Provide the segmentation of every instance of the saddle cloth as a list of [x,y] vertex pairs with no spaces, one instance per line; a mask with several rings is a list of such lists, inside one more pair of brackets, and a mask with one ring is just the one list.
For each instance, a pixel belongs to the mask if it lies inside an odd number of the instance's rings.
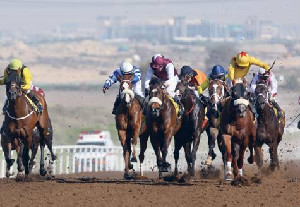
[[[273,109],[276,116],[278,117],[278,112],[276,108],[272,106]],[[282,109],[282,113],[285,117],[285,113]],[[281,123],[281,119],[282,118],[278,119],[278,122]]]
[[174,100],[171,96],[168,96],[169,99],[173,105],[175,109],[176,113],[177,116],[179,111],[179,106]]

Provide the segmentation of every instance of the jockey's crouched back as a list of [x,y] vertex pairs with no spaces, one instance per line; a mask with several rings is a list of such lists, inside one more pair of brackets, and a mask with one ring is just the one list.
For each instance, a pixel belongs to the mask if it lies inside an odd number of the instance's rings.
[[[42,114],[43,108],[39,100],[32,91],[32,86],[33,88],[32,81],[32,76],[30,71],[28,67],[24,65],[23,64],[20,59],[12,59],[12,60],[5,70],[4,69],[4,74],[3,78],[0,79],[0,85],[5,85],[5,81],[10,72],[15,71],[21,76],[22,84],[21,86],[23,93],[27,94],[27,95],[33,102],[37,107],[38,111],[37,112]],[[4,105],[3,110],[4,114],[7,109],[7,99],[6,98]]]
[[[176,96],[175,91],[177,84],[179,80],[176,69],[172,61],[169,59],[164,58],[164,56],[160,54],[156,54],[152,57],[152,61],[150,64],[149,68],[148,68],[145,80],[145,94],[147,97],[149,90],[149,84],[152,77],[155,76],[163,81],[167,94],[173,98],[175,102],[179,105],[179,109],[178,116],[181,116],[183,113],[183,107],[178,97]],[[146,112],[144,109],[144,116]]]
[[[122,77],[126,74],[131,74],[134,76],[132,80],[133,89],[135,94],[136,99],[138,100],[142,107],[143,107],[144,103],[144,96],[142,92],[141,77],[141,73],[140,69],[136,66],[135,66],[128,62],[123,62],[120,67],[115,70],[114,71],[112,75],[105,81],[103,88],[103,93],[105,93],[114,83],[118,82],[118,77]],[[121,101],[119,93],[114,103],[114,108],[113,106],[112,114],[116,115],[116,111]]]

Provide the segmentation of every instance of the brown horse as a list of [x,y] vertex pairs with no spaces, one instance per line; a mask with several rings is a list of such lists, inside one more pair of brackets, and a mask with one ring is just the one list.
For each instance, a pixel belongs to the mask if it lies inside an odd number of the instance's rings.
[[[116,119],[116,126],[118,133],[119,139],[123,148],[123,155],[125,164],[125,168],[124,179],[130,179],[133,177],[129,175],[129,170],[134,168],[131,162],[137,162],[136,155],[136,147],[141,125],[142,114],[142,110],[141,106],[139,102],[135,97],[135,95],[132,89],[132,85],[133,75],[124,75],[122,78],[118,77],[120,84],[119,94],[121,101],[119,106],[118,106],[115,119]],[[132,158],[130,160],[131,152],[131,142],[133,146]]]
[[181,127],[174,136],[175,144],[174,154],[175,164],[175,170],[174,172],[176,176],[178,173],[177,165],[179,157],[179,150],[184,146],[185,156],[188,167],[188,172],[191,178],[193,178],[195,174],[195,169],[196,153],[198,149],[200,142],[200,138],[202,131],[202,127],[205,115],[204,109],[205,107],[201,101],[197,98],[194,91],[188,87],[188,85],[181,82],[177,84],[175,92],[180,94],[178,94],[180,100],[183,105],[185,110],[182,119]]
[[269,95],[268,88],[265,81],[262,81],[257,84],[255,91],[256,103],[256,107],[259,115],[258,118],[257,137],[256,135],[255,149],[256,161],[259,171],[259,176],[261,173],[261,169],[263,165],[263,153],[261,148],[263,144],[267,144],[269,146],[270,160],[270,168],[273,172],[276,166],[279,169],[278,151],[277,153],[278,146],[282,138],[284,132],[285,120],[285,116],[281,117],[280,123],[272,107],[269,102]]
[[237,81],[233,81],[232,96],[228,98],[223,107],[221,115],[220,129],[222,136],[222,141],[224,145],[225,149],[225,159],[224,166],[225,180],[231,180],[232,171],[230,166],[233,164],[234,171],[233,171],[235,180],[239,176],[243,176],[244,153],[249,144],[250,156],[248,160],[251,164],[253,161],[253,145],[255,140],[256,132],[256,126],[253,114],[250,110],[249,103],[249,96],[248,92],[246,88],[246,80],[238,79]]
[[[44,148],[46,143],[51,153],[52,159],[53,160],[57,159],[52,150],[52,128],[47,109],[47,105],[44,98],[38,92],[33,92],[39,99],[44,109],[44,111],[40,114],[37,113],[21,88],[21,77],[18,71],[10,71],[5,81],[6,87],[6,92],[8,99],[8,109],[5,113],[4,128],[6,138],[3,140],[2,144],[8,167],[12,165],[13,161],[10,156],[11,149],[16,149],[18,156],[17,160],[18,168],[18,173],[17,178],[22,178],[24,169],[25,167],[25,174],[29,174],[32,168],[37,150],[36,142],[39,142],[41,148],[40,171],[40,175],[45,175],[47,172],[44,165]],[[41,140],[38,141],[33,140],[34,127],[37,127],[39,134]],[[29,161],[29,149],[33,149],[31,158]]]
[[150,81],[150,90],[148,106],[147,113],[147,119],[146,121],[150,136],[150,140],[153,148],[155,152],[157,159],[157,164],[159,171],[159,178],[162,178],[162,172],[166,172],[170,171],[171,166],[166,160],[169,145],[174,134],[179,130],[181,123],[181,119],[177,119],[176,109],[175,108],[164,89],[162,89],[163,85],[162,81],[158,78],[154,77]]
[[221,132],[220,134],[219,132],[220,113],[218,110],[218,106],[222,100],[226,97],[227,97],[228,92],[228,88],[225,82],[221,80],[217,79],[210,81],[208,88],[209,100],[210,100],[207,109],[208,126],[206,130],[208,137],[208,146],[209,148],[207,160],[205,162],[206,165],[210,166],[212,165],[212,161],[215,159],[216,155],[214,151],[215,143],[217,139],[218,146],[223,156],[224,153],[221,146],[222,144]]

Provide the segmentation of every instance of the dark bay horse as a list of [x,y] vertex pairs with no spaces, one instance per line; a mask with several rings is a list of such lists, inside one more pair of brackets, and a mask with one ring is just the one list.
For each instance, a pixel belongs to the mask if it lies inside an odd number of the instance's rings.
[[[57,159],[52,150],[52,128],[45,100],[38,92],[34,92],[40,101],[44,109],[42,113],[38,114],[21,88],[21,77],[18,71],[10,71],[5,81],[6,87],[6,93],[8,100],[8,110],[5,111],[4,128],[5,134],[3,142],[1,143],[3,147],[8,169],[8,171],[13,162],[10,155],[11,149],[16,149],[18,156],[17,160],[18,168],[18,173],[17,177],[22,178],[24,169],[25,169],[25,174],[29,174],[34,163],[34,160],[38,147],[39,142],[41,151],[40,166],[40,174],[44,176],[47,172],[44,165],[44,149],[45,143],[51,152],[52,160]],[[39,135],[33,136],[35,127],[37,127]],[[29,161],[29,149],[32,149],[32,155]],[[36,139],[32,140],[34,136]]]
[[[117,109],[115,118],[116,122],[116,126],[118,133],[119,139],[123,148],[123,155],[125,164],[124,175],[124,179],[130,179],[133,177],[129,175],[129,170],[134,168],[131,162],[137,162],[136,155],[136,147],[139,136],[142,118],[142,109],[140,104],[136,98],[134,93],[132,89],[132,83],[133,75],[125,75],[122,77],[118,77],[120,84],[120,89],[119,89],[121,101]],[[131,143],[133,146],[133,153],[131,147]],[[131,156],[131,151],[132,153],[132,159]]]
[[256,133],[256,125],[253,114],[250,110],[249,103],[249,96],[248,92],[246,88],[246,80],[238,79],[233,81],[233,85],[231,97],[225,102],[221,115],[220,130],[222,137],[222,141],[224,145],[225,149],[225,161],[224,166],[225,180],[231,180],[232,171],[231,166],[233,163],[233,171],[235,180],[239,176],[243,175],[244,154],[248,146],[250,150],[250,156],[248,159],[249,163],[253,162],[253,147],[255,139]]
[[269,102],[269,94],[267,84],[265,81],[262,81],[257,84],[255,91],[256,103],[256,107],[259,115],[258,118],[257,137],[256,135],[255,149],[256,163],[258,167],[259,171],[259,176],[261,173],[261,169],[263,165],[263,153],[261,148],[263,144],[267,144],[269,146],[270,160],[270,168],[273,172],[276,166],[279,170],[278,150],[278,146],[282,138],[284,131],[285,122],[285,118],[284,113],[279,123],[278,119],[273,108]]
[[222,146],[221,147],[222,143],[221,133],[219,133],[220,115],[220,113],[218,109],[218,106],[222,100],[226,97],[227,97],[228,89],[224,81],[223,81],[219,79],[215,79],[210,81],[208,88],[209,99],[210,101],[207,107],[208,126],[206,130],[208,137],[208,145],[209,149],[207,158],[205,162],[206,165],[210,166],[212,165],[212,161],[215,159],[216,155],[214,151],[215,143],[217,139],[218,146],[223,156],[223,154],[224,154]]
[[169,97],[163,88],[163,83],[159,78],[153,77],[150,81],[150,90],[146,122],[150,136],[150,140],[153,148],[155,152],[157,159],[157,164],[159,171],[159,177],[162,178],[162,172],[166,172],[170,171],[171,166],[166,160],[168,150],[171,140],[175,133],[179,130],[181,123],[181,118],[177,119],[176,110]]
[[177,166],[179,157],[179,152],[182,146],[184,148],[186,161],[187,161],[189,175],[193,178],[195,174],[195,169],[196,153],[198,149],[200,142],[200,138],[202,131],[202,127],[205,115],[205,110],[204,112],[205,107],[202,103],[199,98],[197,98],[194,91],[188,87],[188,85],[181,82],[177,84],[175,92],[178,93],[179,98],[183,105],[185,110],[182,116],[182,122],[180,128],[174,136],[175,146],[174,152],[175,166],[175,170],[174,172],[176,176],[178,174],[178,170]]

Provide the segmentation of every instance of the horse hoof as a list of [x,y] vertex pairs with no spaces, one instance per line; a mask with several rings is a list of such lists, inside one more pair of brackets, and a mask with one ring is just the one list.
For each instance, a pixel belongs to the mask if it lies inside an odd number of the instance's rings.
[[48,173],[47,172],[45,169],[41,169],[40,171],[40,175],[43,176],[44,176]]
[[58,158],[57,157],[56,155],[52,155],[51,157],[53,162],[54,161]]
[[212,160],[213,160],[211,156],[208,156],[205,162],[205,165],[210,166],[212,165]]
[[227,174],[224,179],[226,181],[232,181],[232,177],[231,174]]
[[133,164],[129,164],[128,168],[129,166],[129,169],[133,169]]
[[248,159],[247,159],[249,164],[253,164],[253,157],[251,156],[249,156]]
[[131,162],[137,162],[137,161],[136,157],[132,157],[131,160]]
[[128,180],[132,179],[132,176],[128,173],[124,173],[124,179]]
[[22,172],[18,172],[17,176],[16,177],[16,181],[23,181],[25,178],[25,174]]

